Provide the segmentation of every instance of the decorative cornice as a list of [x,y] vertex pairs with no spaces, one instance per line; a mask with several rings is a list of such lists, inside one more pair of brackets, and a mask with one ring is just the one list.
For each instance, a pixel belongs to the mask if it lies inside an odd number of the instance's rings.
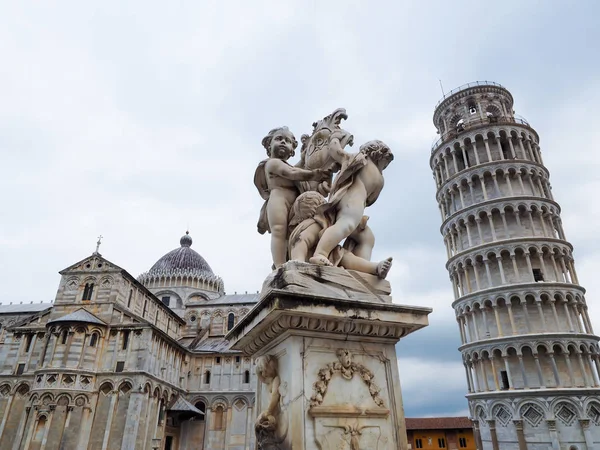
[[456,310],[461,304],[466,303],[474,299],[480,299],[485,300],[494,298],[498,296],[505,297],[507,293],[511,296],[520,294],[524,295],[534,292],[540,292],[556,290],[566,290],[575,289],[585,295],[586,289],[579,285],[570,283],[550,282],[527,282],[525,283],[513,283],[480,290],[476,292],[465,295],[454,301],[451,306]]
[[285,333],[291,332],[301,334],[321,335],[333,339],[337,336],[341,339],[387,340],[395,342],[406,335],[428,325],[427,316],[432,309],[384,303],[378,303],[345,299],[336,299],[323,297],[290,295],[273,289],[245,316],[237,324],[227,335],[226,339],[233,342],[232,349],[239,350],[248,355],[252,355],[272,344]]

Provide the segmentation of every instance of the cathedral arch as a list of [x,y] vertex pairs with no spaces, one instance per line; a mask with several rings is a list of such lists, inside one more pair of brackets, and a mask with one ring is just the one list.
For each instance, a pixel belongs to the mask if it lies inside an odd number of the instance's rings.
[[71,404],[71,397],[67,394],[62,394],[58,396],[57,401],[57,405],[62,406],[69,406],[67,405]]
[[520,417],[527,422],[530,426],[537,427],[547,416],[547,408],[539,402],[533,399],[528,399],[521,402],[517,408],[519,412]]
[[30,391],[30,387],[29,383],[25,382],[21,382],[15,389],[15,393],[23,397],[27,395]]
[[229,409],[229,403],[226,397],[222,396],[216,396],[212,401],[211,405],[211,409],[214,411],[217,407],[221,406],[225,410]]
[[105,381],[100,385],[99,392],[100,392],[105,395],[108,395],[112,393],[114,389],[114,384],[110,381]]
[[509,405],[502,401],[498,401],[491,404],[490,408],[492,417],[496,420],[496,422],[506,427],[512,419],[513,415],[512,409]]
[[48,393],[41,395],[40,404],[46,406],[53,403],[54,403],[54,397],[52,394]]
[[5,397],[9,395],[12,389],[11,386],[11,384],[7,382],[0,384],[0,397]]
[[122,382],[121,382],[118,389],[120,394],[127,394],[133,389],[133,385],[131,381],[127,380],[126,380]]

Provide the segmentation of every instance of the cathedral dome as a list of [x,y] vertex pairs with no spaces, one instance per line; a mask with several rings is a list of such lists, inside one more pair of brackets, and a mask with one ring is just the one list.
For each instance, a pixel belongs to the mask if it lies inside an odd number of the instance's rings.
[[157,288],[163,286],[174,286],[178,285],[192,287],[210,291],[222,292],[224,288],[222,279],[215,275],[207,262],[201,255],[191,248],[192,243],[192,239],[188,231],[180,240],[180,247],[169,252],[160,258],[149,270],[138,277],[138,280],[147,287]]
[[191,248],[193,240],[187,231],[186,233],[180,240],[180,247],[169,252],[159,259],[151,268],[148,273],[150,274],[167,273],[171,273],[179,270],[184,271],[189,271],[201,273],[209,276],[214,274],[208,263],[201,255]]

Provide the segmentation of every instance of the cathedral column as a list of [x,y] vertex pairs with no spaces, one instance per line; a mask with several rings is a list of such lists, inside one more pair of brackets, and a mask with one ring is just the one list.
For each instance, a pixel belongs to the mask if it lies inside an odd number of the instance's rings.
[[514,272],[516,280],[517,284],[518,283],[521,281],[517,263],[516,262],[516,256],[514,252],[509,254],[512,262]]
[[556,305],[556,300],[554,299],[550,299],[550,302],[556,327],[556,331],[560,331],[560,323],[557,312]]
[[486,148],[486,153],[488,158],[488,162],[491,162],[492,160],[491,152],[490,149],[489,145],[488,138],[485,138],[484,140],[485,150]]
[[517,434],[517,438],[518,442],[519,450],[528,450],[523,428],[523,420],[513,420],[513,423],[515,427]]
[[540,385],[540,388],[546,388],[542,372],[541,365],[539,359],[539,355],[536,353],[533,354],[534,358],[536,367]]
[[538,311],[541,321],[542,325],[542,329],[543,331],[547,330],[547,326],[543,310],[542,303],[541,299],[536,299],[536,303]]
[[8,397],[6,408],[5,406],[2,422],[0,425],[0,442],[2,439],[3,434],[6,424],[7,420],[10,414],[11,408],[12,403],[16,394],[17,393],[13,394]]
[[585,368],[585,366],[583,361],[583,357],[581,351],[578,351],[577,354],[578,363],[584,379],[585,386],[588,387],[592,387],[593,385],[589,377],[588,371]]
[[526,372],[523,359],[523,355],[522,354],[518,354],[517,356],[519,361],[519,364],[524,384],[525,389],[529,388],[529,384],[527,379]]
[[556,386],[559,387],[561,386],[561,383],[557,366],[554,356],[554,352],[549,352],[548,355],[550,359],[553,373],[555,378]]
[[493,355],[489,357],[491,364],[494,381],[495,386],[496,390],[500,390],[499,379],[498,381],[498,376],[495,364],[495,358]]
[[[108,416],[106,420],[106,425],[102,446],[102,450],[107,450],[109,444],[110,430],[112,426],[113,417],[117,406],[118,395],[119,391],[115,390],[110,393],[112,394],[109,409]],[[118,419],[122,421],[122,418]]]
[[[12,450],[19,450],[23,439],[24,433],[24,429],[26,425],[30,413],[31,407],[27,406],[24,409],[20,419],[17,432],[15,435],[15,439],[13,445]],[[15,396],[20,394],[14,393]]]
[[495,450],[500,450],[497,435],[496,433],[495,420],[487,420],[490,432],[490,434],[492,442],[492,449]]
[[495,315],[496,323],[498,331],[498,337],[504,337],[501,325],[498,311],[498,307],[497,305],[493,305],[494,315]]
[[99,394],[95,394],[91,397],[89,406],[83,406],[82,411],[82,416],[78,441],[77,449],[87,449],[90,437],[92,427],[93,423],[93,416],[92,411],[95,411],[98,399]]

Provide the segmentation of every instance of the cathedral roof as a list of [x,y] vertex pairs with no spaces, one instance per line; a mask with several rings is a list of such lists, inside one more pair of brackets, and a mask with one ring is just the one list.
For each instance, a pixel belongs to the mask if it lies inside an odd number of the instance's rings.
[[174,404],[168,409],[173,412],[190,412],[204,417],[205,413],[201,411],[182,397],[180,396]]
[[89,312],[84,309],[79,309],[71,313],[56,319],[50,320],[48,324],[52,323],[65,322],[76,322],[89,323],[101,325],[106,325],[105,323]]
[[191,248],[192,243],[192,239],[188,231],[180,240],[180,247],[169,252],[159,259],[151,268],[148,273],[150,275],[160,274],[161,275],[170,274],[178,271],[195,272],[207,276],[214,276],[212,269],[206,261],[201,255]]

